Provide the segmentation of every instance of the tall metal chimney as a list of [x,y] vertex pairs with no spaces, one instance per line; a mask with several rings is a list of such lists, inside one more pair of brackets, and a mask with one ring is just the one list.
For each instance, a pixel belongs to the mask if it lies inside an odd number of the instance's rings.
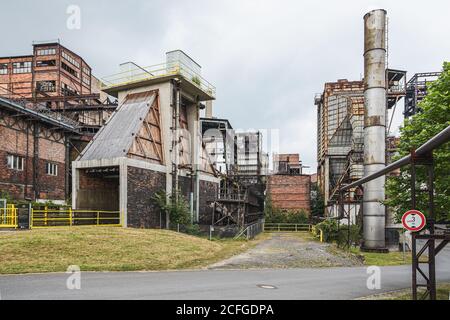
[[[367,176],[385,167],[386,163],[385,152],[386,130],[386,80],[385,76],[386,68],[386,10],[378,9],[368,12],[364,17],[364,35],[365,39],[364,52],[364,81],[365,89],[364,93],[365,101],[364,134],[364,175]],[[385,249],[385,207],[381,202],[385,200],[385,175],[365,184],[363,202],[363,236],[364,240],[363,249],[372,250]]]

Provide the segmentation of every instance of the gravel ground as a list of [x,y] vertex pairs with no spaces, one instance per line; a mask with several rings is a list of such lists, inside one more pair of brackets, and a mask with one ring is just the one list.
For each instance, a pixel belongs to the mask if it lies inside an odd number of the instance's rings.
[[309,233],[272,233],[269,239],[263,241],[253,248],[246,252],[209,266],[208,269],[246,269],[285,268],[306,268],[329,267],[341,267],[362,266],[363,262],[354,255],[346,253],[336,249],[333,245],[323,243],[313,240]]

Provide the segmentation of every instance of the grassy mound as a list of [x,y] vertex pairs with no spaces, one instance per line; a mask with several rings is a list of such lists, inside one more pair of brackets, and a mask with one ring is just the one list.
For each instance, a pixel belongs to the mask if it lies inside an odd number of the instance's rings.
[[69,265],[79,265],[82,271],[124,271],[147,270],[164,270],[202,267],[241,252],[254,245],[255,241],[236,241],[230,240],[212,241],[165,230],[151,230],[104,227],[75,227],[69,228],[41,229],[37,230],[0,233],[0,274],[34,273],[49,272],[65,272]]

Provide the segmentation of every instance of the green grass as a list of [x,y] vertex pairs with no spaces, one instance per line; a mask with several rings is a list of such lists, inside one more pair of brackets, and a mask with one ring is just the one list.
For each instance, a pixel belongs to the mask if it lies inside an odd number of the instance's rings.
[[351,248],[350,252],[354,254],[362,256],[364,259],[364,264],[371,266],[391,266],[400,265],[411,264],[411,253],[406,252],[405,254],[402,252],[377,253],[369,252],[363,252],[358,248]]
[[[368,300],[412,300],[411,289],[407,289],[403,290],[397,291],[375,295],[363,298],[361,299]],[[444,284],[438,284],[437,289],[437,300],[450,300],[450,283],[446,283]],[[419,287],[418,296],[420,298],[424,291]]]
[[213,241],[165,230],[130,229],[109,227],[75,227],[71,228],[40,229],[29,231],[23,231],[0,233],[0,274],[38,273],[45,272],[65,272],[69,265],[79,265],[82,271],[109,271],[168,270],[194,268],[200,268],[242,252],[254,246],[262,237],[251,241],[239,240],[217,240]]

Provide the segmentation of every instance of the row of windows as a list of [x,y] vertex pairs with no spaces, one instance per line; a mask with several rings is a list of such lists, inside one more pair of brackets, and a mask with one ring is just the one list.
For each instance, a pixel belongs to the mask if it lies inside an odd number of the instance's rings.
[[86,75],[90,76],[90,69],[86,67],[83,67],[83,71]]
[[41,61],[36,61],[36,67],[45,67],[56,66],[56,60],[39,60]]
[[54,55],[56,54],[56,50],[55,48],[52,48],[48,49],[43,49],[37,50],[37,54],[38,56],[49,55]]
[[78,77],[78,73],[72,68],[63,62],[61,64],[62,69],[63,69],[75,77],[79,78]]
[[[19,156],[15,155],[8,155],[7,158],[7,164],[8,168],[13,170],[22,171],[24,170],[24,157]],[[46,173],[47,175],[56,176],[58,175],[58,165],[53,163],[47,162],[46,165]]]
[[13,63],[13,72],[14,74],[31,73],[31,61],[26,61],[28,62],[19,62]]
[[78,68],[80,68],[80,65],[78,61],[77,61],[65,52],[63,50],[62,55],[62,57],[70,63]]

